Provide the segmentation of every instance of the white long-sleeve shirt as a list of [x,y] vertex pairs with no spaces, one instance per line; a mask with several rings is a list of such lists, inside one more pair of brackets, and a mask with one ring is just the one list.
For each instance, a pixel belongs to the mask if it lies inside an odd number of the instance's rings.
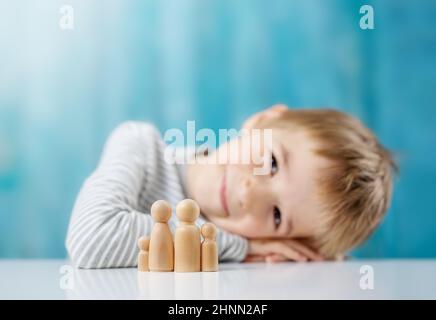
[[[136,266],[138,253],[137,240],[144,235],[150,235],[153,225],[153,221],[149,212],[154,201],[161,199],[168,201],[175,208],[178,202],[186,198],[185,183],[185,165],[170,164],[164,160],[164,152],[165,144],[156,128],[150,124],[142,122],[125,122],[114,130],[106,143],[99,163],[96,169],[85,181],[75,202],[66,239],[66,247],[73,263],[78,267],[87,268],[130,267]],[[247,253],[248,243],[245,238],[218,229],[217,240],[220,261],[242,261]],[[174,212],[169,222],[170,229],[174,233],[179,221]],[[200,227],[205,221],[201,214],[196,224]]]

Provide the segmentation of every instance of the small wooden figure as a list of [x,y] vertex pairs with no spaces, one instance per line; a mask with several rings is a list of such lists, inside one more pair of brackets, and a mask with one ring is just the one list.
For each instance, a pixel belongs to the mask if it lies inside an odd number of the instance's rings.
[[201,233],[204,238],[201,247],[201,271],[212,272],[218,271],[218,253],[217,244],[215,239],[217,231],[215,225],[211,223],[204,223],[201,228]]
[[138,271],[145,272],[149,271],[149,248],[150,238],[145,236],[138,239],[138,246],[140,250],[139,254],[138,255]]
[[172,210],[170,205],[165,200],[159,200],[154,202],[151,208],[151,215],[155,222],[151,233],[149,249],[149,271],[174,271],[174,247],[173,238],[167,221],[170,219]]
[[200,210],[196,202],[190,199],[186,199],[178,203],[176,210],[176,214],[180,223],[176,230],[174,243],[175,255],[175,272],[199,272],[201,268],[200,254],[201,252],[201,244],[200,229],[194,224],[199,215]]

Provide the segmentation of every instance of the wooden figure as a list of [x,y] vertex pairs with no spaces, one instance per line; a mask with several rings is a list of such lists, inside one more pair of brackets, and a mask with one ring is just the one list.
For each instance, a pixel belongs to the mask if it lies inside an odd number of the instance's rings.
[[176,230],[174,243],[175,255],[175,272],[199,272],[201,267],[200,255],[201,249],[201,244],[200,229],[194,224],[199,215],[200,210],[196,202],[190,199],[186,199],[178,203],[176,210],[176,214],[180,223]]
[[201,233],[204,239],[201,246],[201,271],[211,272],[218,271],[218,252],[216,240],[215,241],[217,231],[215,225],[211,223],[204,223],[201,228]]
[[149,271],[174,271],[174,247],[173,238],[167,221],[170,219],[172,210],[170,205],[165,200],[159,200],[154,202],[151,208],[151,215],[155,222],[151,233],[149,249]]
[[138,271],[144,272],[149,271],[149,248],[150,238],[145,236],[138,239],[138,246],[140,250],[139,254],[138,255]]

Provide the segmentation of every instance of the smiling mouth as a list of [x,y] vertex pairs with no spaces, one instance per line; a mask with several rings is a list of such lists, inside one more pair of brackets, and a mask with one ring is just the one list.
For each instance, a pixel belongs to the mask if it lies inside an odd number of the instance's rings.
[[224,173],[221,181],[220,194],[220,196],[221,204],[224,210],[225,216],[229,216],[229,212],[228,207],[226,189],[227,191],[226,173]]

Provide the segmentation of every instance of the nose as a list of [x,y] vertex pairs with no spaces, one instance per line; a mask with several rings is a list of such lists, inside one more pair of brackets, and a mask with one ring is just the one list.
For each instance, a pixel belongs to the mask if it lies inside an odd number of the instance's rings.
[[248,177],[242,180],[240,190],[239,199],[239,203],[241,210],[245,213],[255,214],[258,213],[263,212],[268,209],[266,209],[266,205],[268,202],[268,198],[269,196],[265,182],[261,183],[254,181],[255,178],[251,177]]

